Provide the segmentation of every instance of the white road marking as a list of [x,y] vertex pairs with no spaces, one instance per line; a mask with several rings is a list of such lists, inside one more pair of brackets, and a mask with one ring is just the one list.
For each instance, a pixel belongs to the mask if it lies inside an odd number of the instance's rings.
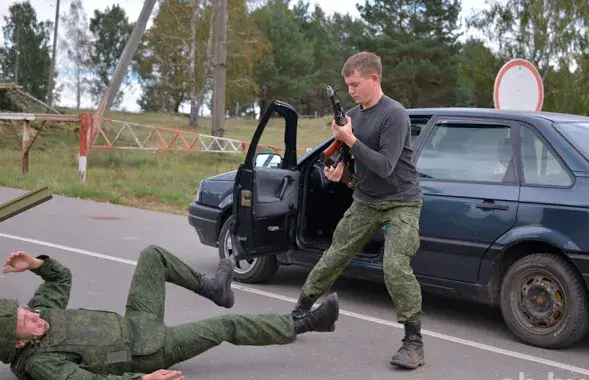
[[109,260],[127,264],[136,265],[137,263],[136,261],[128,260],[98,253],[81,249],[74,248],[62,245],[47,242],[33,239],[6,234],[0,232],[0,237],[41,245],[54,248],[77,253],[90,256]]
[[[589,369],[574,366],[563,363],[493,346],[448,335],[427,330],[422,330],[422,334],[455,343],[507,356],[557,368],[568,371],[585,375],[589,375]],[[137,265],[136,261],[129,260],[85,250],[28,238],[0,233],[0,237],[54,248],[81,254],[94,257],[131,265]],[[265,291],[234,283],[231,285],[235,289],[251,293],[292,303],[297,303],[296,299],[278,294]],[[401,324],[353,312],[340,309],[340,314],[366,321],[397,328],[404,328]]]

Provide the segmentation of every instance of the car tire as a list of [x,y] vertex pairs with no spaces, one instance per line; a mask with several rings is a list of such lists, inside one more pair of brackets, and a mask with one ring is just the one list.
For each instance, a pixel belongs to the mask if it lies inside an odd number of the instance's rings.
[[585,336],[589,328],[589,311],[587,290],[584,281],[576,272],[574,266],[558,255],[546,253],[539,253],[526,256],[520,259],[509,268],[503,279],[501,287],[500,306],[503,317],[508,327],[514,335],[527,344],[538,347],[550,349],[562,348],[573,345]]
[[[246,283],[259,283],[266,282],[272,279],[277,271],[279,266],[276,256],[266,256],[235,262],[234,279],[239,282]],[[220,258],[233,258],[232,253],[230,234],[235,220],[231,214],[224,223],[219,234],[219,254]]]

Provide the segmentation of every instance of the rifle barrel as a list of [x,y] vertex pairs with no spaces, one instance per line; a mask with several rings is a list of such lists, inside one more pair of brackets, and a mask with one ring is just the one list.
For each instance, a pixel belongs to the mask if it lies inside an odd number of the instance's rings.
[[45,187],[38,190],[27,193],[12,200],[0,205],[0,222],[15,216],[53,198],[47,187]]

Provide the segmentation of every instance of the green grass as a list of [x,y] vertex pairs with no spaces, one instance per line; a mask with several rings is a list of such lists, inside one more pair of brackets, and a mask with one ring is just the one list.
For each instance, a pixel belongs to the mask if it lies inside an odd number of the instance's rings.
[[[123,150],[117,149],[93,149],[88,158],[87,180],[83,183],[78,176],[79,125],[60,123],[44,129],[37,138],[29,153],[29,173],[23,174],[21,170],[21,128],[14,121],[11,128],[0,120],[0,160],[2,167],[0,174],[0,185],[24,189],[33,189],[47,186],[55,194],[175,213],[185,214],[189,203],[194,199],[196,187],[201,180],[216,174],[236,169],[244,158],[244,154],[222,153]],[[110,118],[123,121],[193,131],[209,135],[211,119],[203,119],[196,130],[188,127],[188,118],[181,116],[148,113],[142,114],[111,112]],[[331,134],[329,118],[317,119],[300,119],[297,136],[299,155],[304,154],[304,148],[310,148]],[[225,137],[246,141],[250,141],[257,125],[257,120],[243,120],[233,119],[227,121]],[[274,119],[266,130],[260,143],[283,147],[284,126],[280,119]],[[112,139],[122,125],[114,123],[105,123],[105,133]],[[147,136],[147,130],[142,132],[140,128],[133,128],[140,140]],[[131,143],[131,134],[121,136],[121,142]]]

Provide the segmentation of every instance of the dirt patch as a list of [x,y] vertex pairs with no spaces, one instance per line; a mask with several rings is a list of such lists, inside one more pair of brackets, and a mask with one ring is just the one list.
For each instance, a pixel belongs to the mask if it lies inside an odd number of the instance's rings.
[[122,218],[115,216],[88,216],[85,218],[92,220],[119,220]]

